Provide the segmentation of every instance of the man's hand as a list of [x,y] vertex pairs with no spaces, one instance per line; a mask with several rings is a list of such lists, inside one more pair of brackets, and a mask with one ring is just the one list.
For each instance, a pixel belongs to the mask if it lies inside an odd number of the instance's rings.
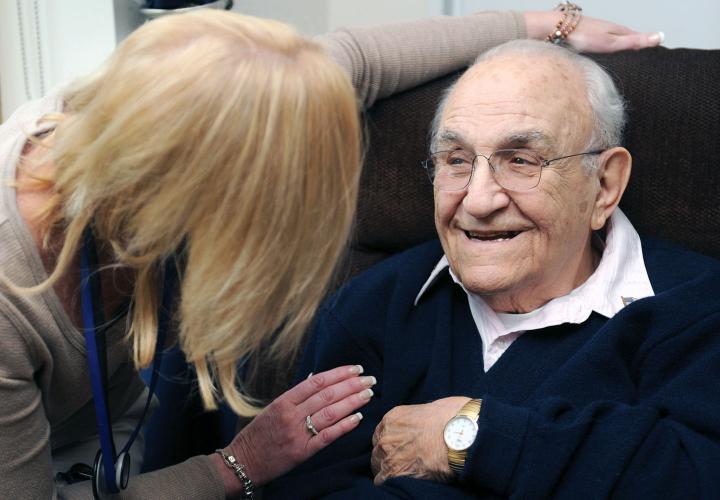
[[390,477],[403,476],[446,482],[452,479],[453,474],[448,465],[447,450],[443,437],[443,431],[446,424],[462,407],[471,398],[463,397],[448,397],[427,404],[400,406],[394,408],[386,414],[376,428],[373,438],[373,450],[371,460],[372,471],[375,475],[374,482],[378,486]]

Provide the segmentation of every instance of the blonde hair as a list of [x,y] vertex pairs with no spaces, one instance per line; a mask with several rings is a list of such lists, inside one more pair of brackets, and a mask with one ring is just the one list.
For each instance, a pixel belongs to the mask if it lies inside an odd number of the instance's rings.
[[356,202],[360,160],[360,128],[354,91],[348,76],[315,45],[282,23],[209,10],[158,19],[143,26],[122,43],[99,74],[66,94],[66,116],[58,122],[51,154],[57,168],[53,181],[54,196],[46,210],[48,228],[60,227],[66,236],[54,271],[40,288],[47,289],[68,269],[87,225],[91,225],[98,240],[112,244],[118,263],[136,270],[131,330],[136,366],[149,366],[156,343],[158,299],[163,260],[184,247],[178,340],[189,361],[195,365],[202,399],[207,408],[214,408],[219,395],[240,415],[257,414],[257,402],[244,392],[237,382],[237,363],[268,346],[271,359],[281,362],[293,357],[331,278],[334,266],[345,246]]

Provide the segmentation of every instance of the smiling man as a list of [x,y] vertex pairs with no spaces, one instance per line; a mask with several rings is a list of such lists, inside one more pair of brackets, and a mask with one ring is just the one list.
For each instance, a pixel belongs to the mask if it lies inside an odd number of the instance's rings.
[[444,97],[436,117],[427,169],[434,186],[436,227],[439,239],[387,260],[350,283],[326,304],[318,319],[300,373],[317,372],[339,364],[360,363],[379,380],[361,426],[269,489],[268,496],[316,497],[329,494],[357,498],[388,496],[420,498],[482,497],[556,498],[717,498],[720,494],[720,395],[716,389],[720,373],[720,262],[667,244],[641,238],[617,206],[630,177],[631,155],[620,146],[624,119],[623,102],[609,76],[591,60],[549,44],[525,41],[508,43],[483,55]]
[[[469,292],[481,295],[492,309],[501,312],[530,312],[556,297],[565,295],[586,281],[596,267],[600,255],[591,248],[591,231],[601,228],[619,200],[630,173],[630,158],[627,151],[612,144],[587,144],[592,134],[593,113],[587,100],[584,79],[570,62],[557,58],[542,64],[531,58],[521,58],[508,54],[474,66],[459,82],[442,107],[433,147],[434,152],[428,165],[434,178],[436,226],[448,261],[457,278]],[[602,168],[590,176],[580,163],[582,154],[601,147],[609,149],[598,152]],[[543,158],[552,158],[545,166]],[[612,123],[618,129],[622,123]]]

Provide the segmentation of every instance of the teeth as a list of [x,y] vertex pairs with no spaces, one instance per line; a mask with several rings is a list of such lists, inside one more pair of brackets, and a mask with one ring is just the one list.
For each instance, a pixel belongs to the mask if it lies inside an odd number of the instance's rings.
[[465,231],[468,238],[473,239],[484,241],[506,241],[511,239],[518,235],[520,231],[514,231],[502,232],[491,234],[482,234],[475,232],[469,231]]

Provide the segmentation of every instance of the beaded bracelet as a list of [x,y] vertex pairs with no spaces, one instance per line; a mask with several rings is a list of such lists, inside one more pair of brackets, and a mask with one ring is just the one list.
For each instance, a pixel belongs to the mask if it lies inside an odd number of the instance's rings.
[[556,23],[555,30],[545,37],[548,42],[556,44],[562,44],[565,40],[576,28],[582,16],[582,8],[578,5],[568,0],[562,2],[554,9],[562,12],[562,18]]
[[235,457],[226,453],[221,449],[217,449],[216,452],[222,457],[224,462],[233,472],[243,484],[243,498],[251,500],[254,498],[254,487],[251,480],[246,473],[245,466],[239,463]]

